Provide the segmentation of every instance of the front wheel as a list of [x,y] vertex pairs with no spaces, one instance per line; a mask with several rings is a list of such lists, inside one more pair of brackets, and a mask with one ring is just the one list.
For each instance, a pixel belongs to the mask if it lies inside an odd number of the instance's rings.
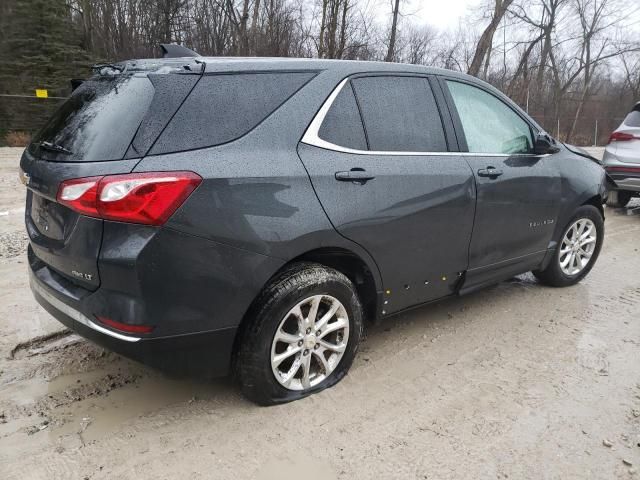
[[254,304],[247,319],[250,323],[244,331],[238,353],[236,371],[243,393],[251,400],[262,405],[271,405],[299,399],[332,386],[345,376],[354,359],[362,334],[363,325],[362,308],[353,284],[345,275],[333,269],[314,263],[299,263],[287,268],[266,287]]
[[599,254],[602,245],[604,234],[604,221],[600,212],[595,206],[585,205],[579,208],[568,223],[562,234],[561,239],[551,260],[545,269],[532,272],[541,283],[556,287],[563,287],[573,285],[577,283],[586,276],[593,266]]

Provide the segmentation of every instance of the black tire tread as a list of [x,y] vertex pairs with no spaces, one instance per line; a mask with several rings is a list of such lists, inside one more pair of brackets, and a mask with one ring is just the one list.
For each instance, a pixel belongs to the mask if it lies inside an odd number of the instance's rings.
[[[317,263],[309,262],[298,262],[288,266],[269,282],[254,302],[247,315],[248,323],[242,334],[235,364],[235,375],[245,396],[259,405],[272,405],[292,401],[324,389],[336,383],[345,375],[353,360],[363,331],[362,310],[354,286],[348,278],[340,272]],[[272,333],[265,325],[270,319],[270,315],[286,297],[327,281],[336,281],[348,287],[355,298],[356,311],[352,313],[349,344],[354,338],[356,345],[350,355],[344,355],[338,368],[321,384],[304,393],[291,391],[281,388],[283,395],[275,395],[265,384],[264,371],[261,365],[265,360],[256,353],[267,341],[270,347]]]
[[[562,231],[558,241],[558,246],[547,266],[541,270],[536,270],[532,272],[537,279],[543,284],[554,287],[565,287],[573,285],[579,282],[588,274],[595,264],[601,249],[604,236],[604,220],[600,211],[594,205],[583,205],[577,209],[575,213],[567,223]],[[567,230],[571,224],[580,218],[586,217],[594,221],[597,231],[597,237],[595,250],[588,265],[578,274],[574,276],[567,276],[560,268],[558,260],[559,252],[559,245]]]

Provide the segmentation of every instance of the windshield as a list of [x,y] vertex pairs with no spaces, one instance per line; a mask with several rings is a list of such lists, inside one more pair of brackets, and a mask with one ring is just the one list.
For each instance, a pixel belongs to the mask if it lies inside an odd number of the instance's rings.
[[35,137],[31,148],[36,149],[44,143],[38,154],[42,159],[69,162],[116,160],[122,159],[152,101],[154,94],[153,86],[147,75],[119,75],[107,77],[95,77],[85,82],[75,90],[70,98],[62,104],[42,130]]

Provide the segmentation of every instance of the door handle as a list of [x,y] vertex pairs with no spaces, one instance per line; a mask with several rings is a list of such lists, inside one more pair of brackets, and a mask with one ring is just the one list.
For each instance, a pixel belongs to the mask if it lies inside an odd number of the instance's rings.
[[374,179],[375,176],[367,172],[363,169],[358,168],[354,168],[349,171],[343,171],[335,172],[335,179],[339,181],[353,182],[356,183],[363,184],[370,180]]
[[502,169],[497,169],[493,167],[490,166],[485,169],[479,169],[477,173],[478,173],[478,176],[483,177],[496,178],[502,175],[503,173]]

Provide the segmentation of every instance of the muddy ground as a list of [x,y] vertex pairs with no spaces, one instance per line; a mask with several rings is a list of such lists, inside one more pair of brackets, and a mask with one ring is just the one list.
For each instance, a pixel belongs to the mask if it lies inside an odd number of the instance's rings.
[[640,478],[640,320],[640,215],[628,215],[628,210],[607,210],[606,238],[602,254],[591,274],[579,285],[565,289],[543,288],[528,274],[481,292],[411,311],[370,329],[348,377],[333,389],[296,403],[261,409],[244,400],[230,381],[223,380],[208,384],[172,379],[101,349],[66,331],[34,302],[28,288],[25,257],[26,239],[22,224],[24,191],[17,179],[18,149],[0,149],[0,442],[0,478],[7,479],[270,478],[391,478],[396,479],[491,478],[572,479]]

